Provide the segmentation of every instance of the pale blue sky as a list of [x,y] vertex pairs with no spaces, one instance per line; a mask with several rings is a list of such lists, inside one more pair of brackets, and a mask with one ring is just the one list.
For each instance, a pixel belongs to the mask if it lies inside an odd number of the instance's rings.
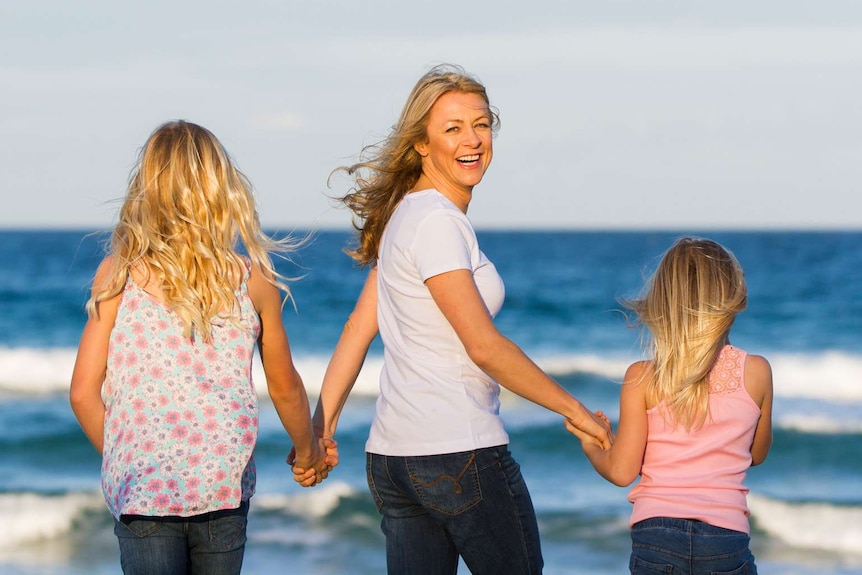
[[474,196],[469,215],[478,227],[634,228],[862,228],[862,3],[852,0],[596,1],[556,0],[466,2],[449,0],[231,1],[2,0],[0,12],[0,227],[110,227],[138,149],[156,124],[180,117],[205,125],[217,134],[256,187],[262,219],[270,227],[348,227],[349,213],[333,208],[326,195],[345,192],[344,179],[328,192],[325,178],[334,167],[355,160],[360,147],[383,138],[416,79],[435,63],[458,62],[484,82],[503,119],[492,166]]

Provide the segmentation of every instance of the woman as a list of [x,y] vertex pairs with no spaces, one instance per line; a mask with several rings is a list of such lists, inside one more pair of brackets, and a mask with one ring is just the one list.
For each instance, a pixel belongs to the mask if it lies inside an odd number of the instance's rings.
[[369,486],[382,516],[389,574],[455,574],[460,555],[473,574],[540,573],[543,565],[534,510],[519,467],[507,449],[508,437],[499,414],[499,385],[560,414],[606,449],[612,438],[606,422],[590,413],[494,327],[493,318],[504,301],[504,286],[495,268],[479,249],[467,212],[474,186],[479,184],[492,159],[492,136],[499,124],[482,84],[456,67],[438,66],[423,76],[412,91],[397,124],[383,144],[365,150],[367,159],[345,170],[355,176],[356,187],[341,200],[355,213],[360,242],[351,257],[371,269],[354,311],[350,315],[326,372],[314,420],[317,433],[332,439],[340,413],[362,365],[369,346],[379,330],[384,346],[384,365],[380,378],[380,394],[366,449]]

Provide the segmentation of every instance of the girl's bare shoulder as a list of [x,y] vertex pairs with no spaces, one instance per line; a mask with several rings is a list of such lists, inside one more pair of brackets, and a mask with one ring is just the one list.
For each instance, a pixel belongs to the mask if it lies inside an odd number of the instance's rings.
[[637,384],[644,383],[649,379],[653,372],[653,365],[652,361],[642,360],[633,363],[629,366],[625,374],[624,383],[629,384]]
[[770,364],[763,356],[747,354],[744,367],[744,382],[746,390],[758,405],[761,406],[765,398],[771,397],[772,391],[772,372]]

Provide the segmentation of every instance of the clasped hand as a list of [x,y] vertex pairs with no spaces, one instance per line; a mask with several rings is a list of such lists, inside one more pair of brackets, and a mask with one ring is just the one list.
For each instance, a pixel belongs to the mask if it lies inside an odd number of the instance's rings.
[[570,418],[565,419],[564,423],[567,430],[581,440],[582,445],[594,444],[605,450],[610,449],[614,443],[615,437],[609,420],[602,410],[594,412],[586,412],[588,416],[580,421],[576,421]]
[[286,461],[291,466],[295,481],[304,487],[312,487],[322,482],[328,475],[331,470],[338,465],[339,458],[336,441],[332,438],[320,437],[314,447],[314,452],[311,456],[303,458],[297,457],[296,446],[292,447]]

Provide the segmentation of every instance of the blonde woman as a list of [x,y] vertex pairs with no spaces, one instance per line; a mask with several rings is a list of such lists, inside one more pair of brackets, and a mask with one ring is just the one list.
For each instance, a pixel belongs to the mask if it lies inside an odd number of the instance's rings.
[[644,297],[627,303],[651,337],[652,359],[631,364],[621,386],[620,415],[615,444],[609,451],[598,450],[580,430],[568,423],[569,430],[581,438],[584,451],[596,470],[608,481],[623,487],[642,477],[628,496],[634,507],[630,518],[632,543],[631,573],[735,574],[756,573],[753,554],[749,551],[749,514],[743,482],[748,467],[764,462],[772,442],[772,377],[769,363],[762,356],[750,355],[730,343],[729,335],[735,316],[747,306],[747,291],[742,269],[730,252],[709,239],[681,238],[665,253],[647,288]]
[[355,177],[355,189],[342,199],[355,215],[360,242],[352,255],[360,265],[370,268],[365,285],[328,365],[315,415],[315,428],[323,437],[334,438],[339,416],[373,339],[380,333],[384,347],[384,365],[380,378],[380,393],[366,448],[368,483],[383,521],[389,574],[455,574],[460,556],[473,574],[534,574],[542,571],[539,535],[530,496],[518,466],[508,449],[508,437],[499,413],[499,385],[570,419],[601,446],[610,446],[609,429],[496,329],[492,320],[504,301],[503,283],[494,266],[481,251],[467,213],[475,185],[479,184],[492,159],[492,136],[499,124],[483,85],[457,67],[440,66],[421,77],[410,94],[398,122],[381,145],[365,150],[364,160],[346,170]]
[[[297,463],[314,471],[310,485],[322,479],[338,459],[332,443],[328,450],[315,439],[304,385],[294,366],[281,317],[283,285],[267,253],[291,248],[287,243],[274,241],[261,232],[250,185],[212,133],[193,123],[178,120],[156,128],[142,149],[112,236],[110,252],[96,272],[71,384],[70,399],[75,414],[88,438],[102,455],[102,485],[107,506],[114,517],[124,574],[239,574],[244,554],[249,499],[255,491],[255,466],[252,454],[257,439],[258,401],[250,376],[254,345],[258,344],[271,398],[283,424],[294,443]],[[238,239],[245,245],[247,256],[238,253]]]

